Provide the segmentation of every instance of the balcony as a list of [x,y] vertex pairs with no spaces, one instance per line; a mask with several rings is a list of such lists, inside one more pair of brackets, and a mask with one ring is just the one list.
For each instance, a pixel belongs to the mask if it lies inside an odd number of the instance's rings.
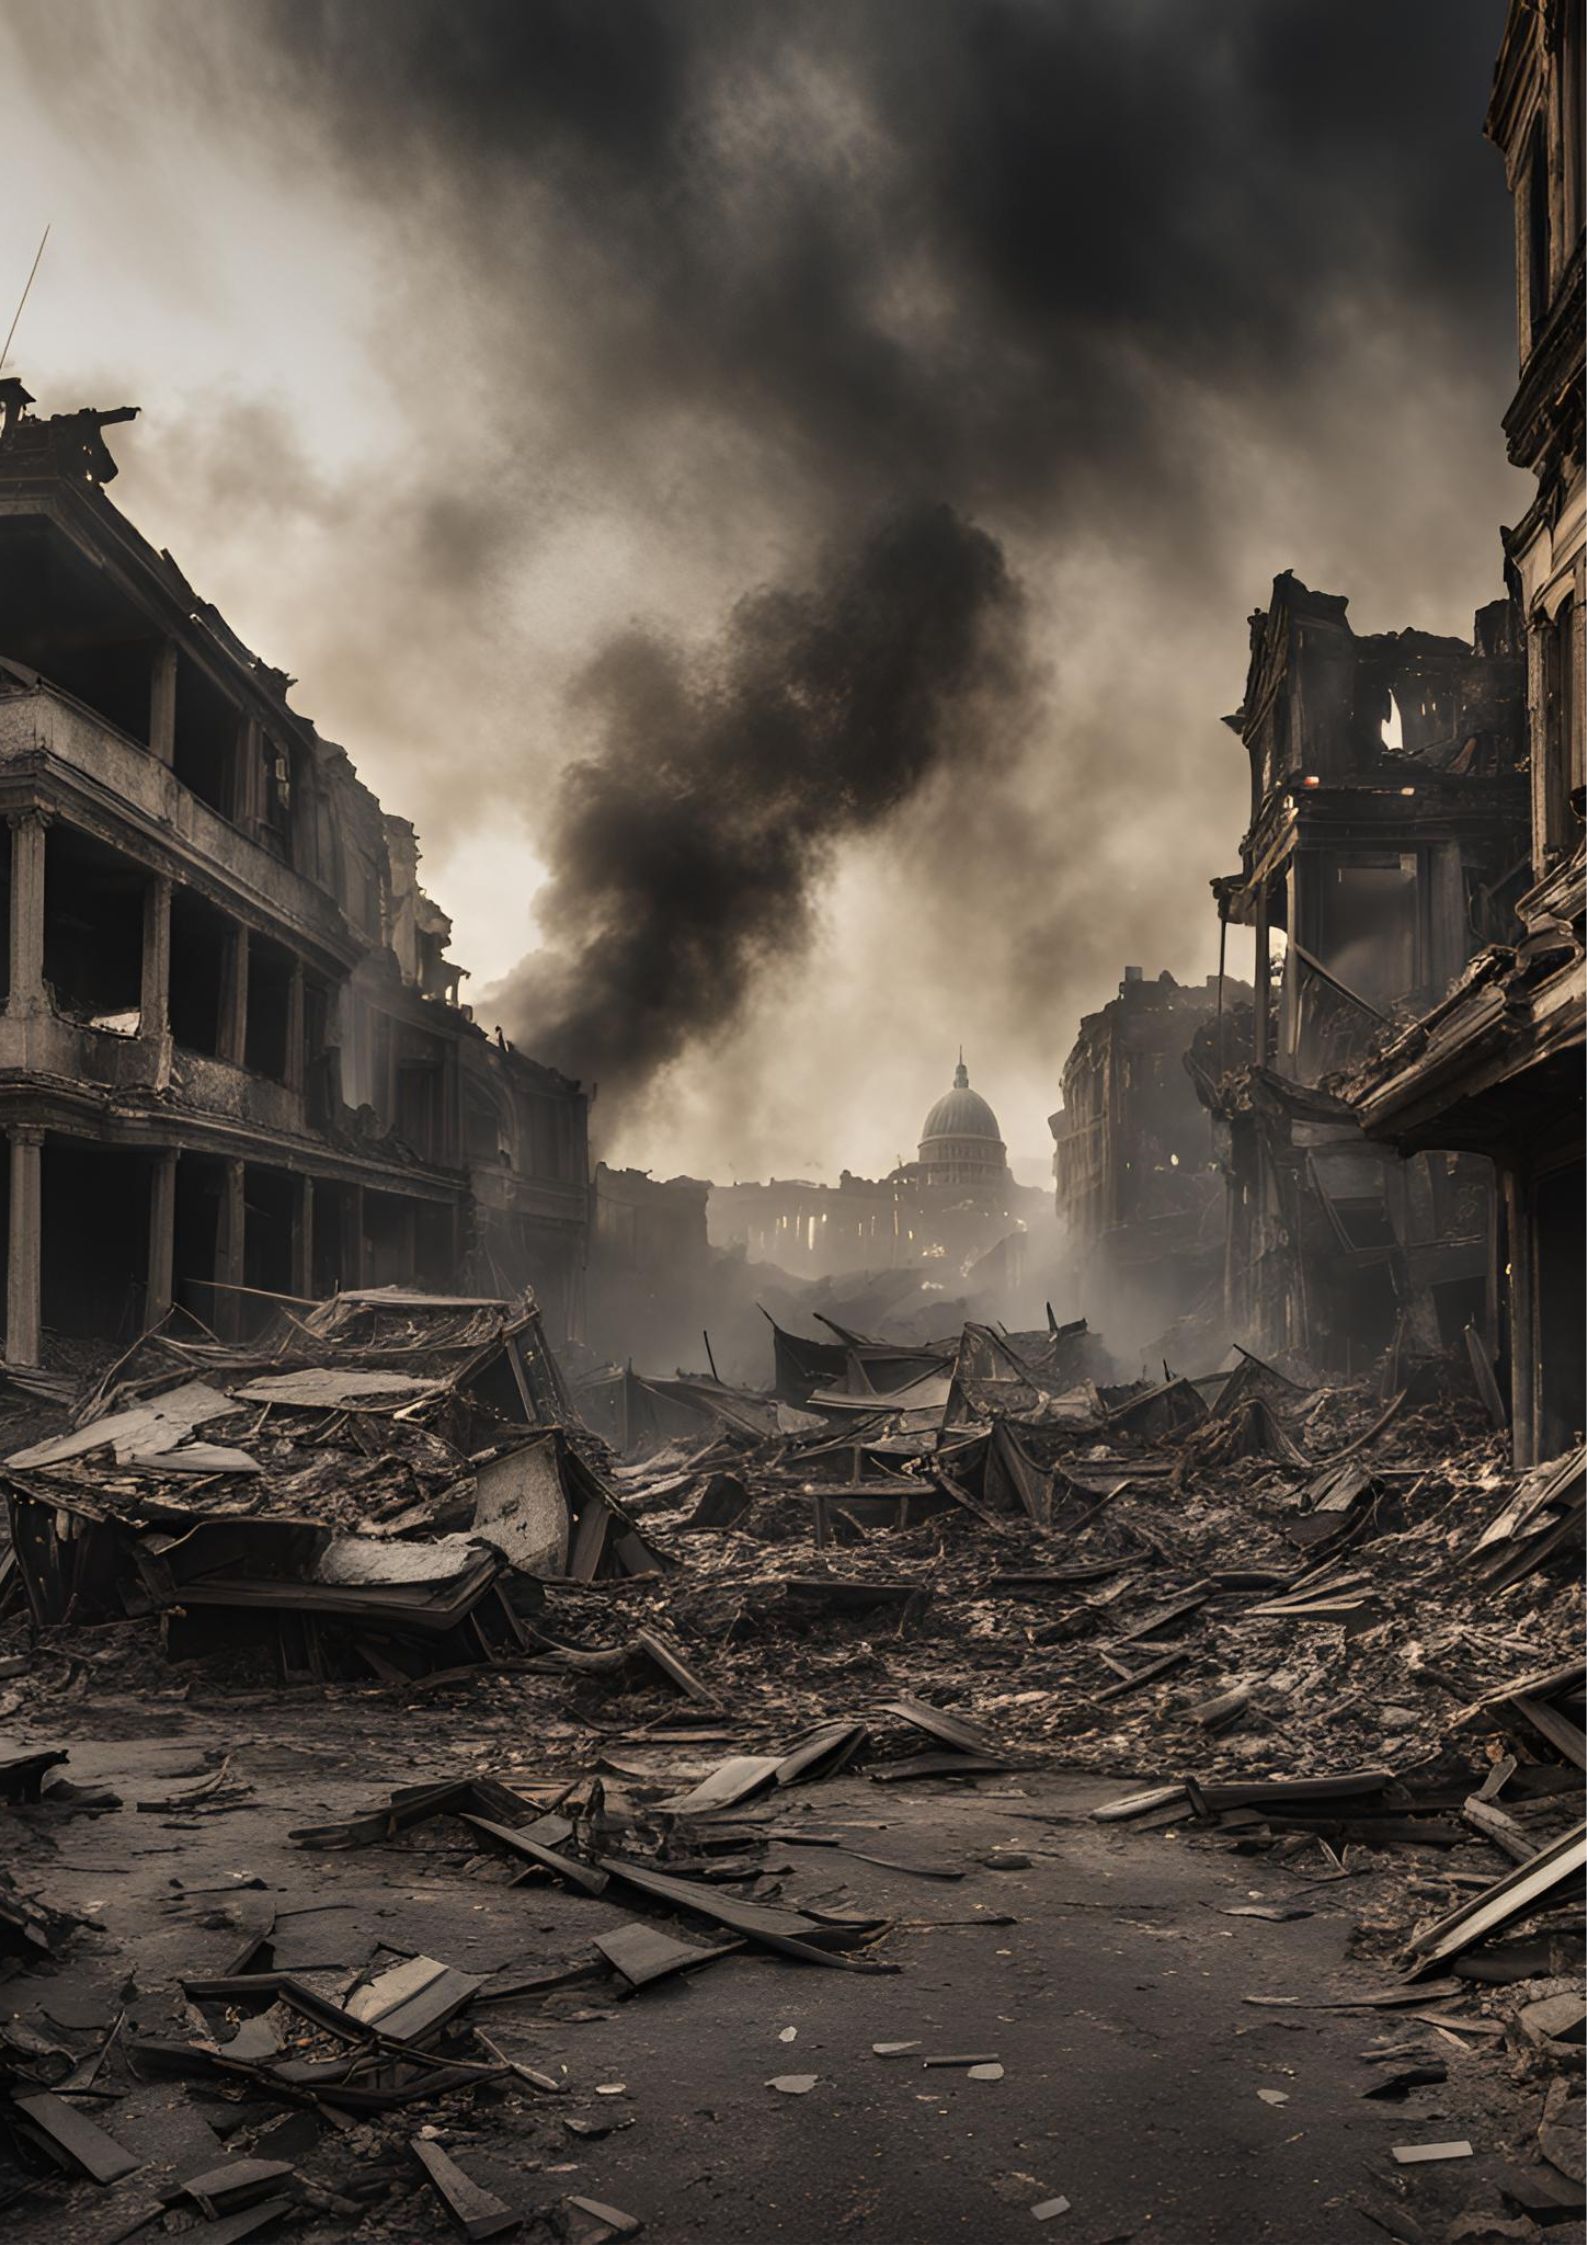
[[218,1059],[154,1038],[103,1030],[44,1010],[16,1017],[0,1013],[0,1075],[17,1074],[55,1079],[120,1094],[167,1092],[190,1110],[274,1133],[303,1135],[307,1129],[303,1096],[280,1083]]
[[84,704],[44,683],[0,691],[0,783],[9,765],[41,757],[56,768],[63,796],[76,792],[115,814],[122,826],[151,835],[180,856],[195,881],[293,933],[299,940],[350,964],[360,950],[334,900],[204,803],[163,763]]

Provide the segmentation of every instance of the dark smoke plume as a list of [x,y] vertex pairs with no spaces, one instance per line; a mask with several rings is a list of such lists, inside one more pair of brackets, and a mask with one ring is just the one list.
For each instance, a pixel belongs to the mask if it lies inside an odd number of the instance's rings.
[[[1129,959],[1199,976],[1217,957],[1210,892],[1247,814],[1244,759],[1218,723],[1245,674],[1245,618],[1281,566],[1350,596],[1358,627],[1460,629],[1498,586],[1497,524],[1525,507],[1498,429],[1515,377],[1511,204],[1482,127],[1507,0],[252,0],[0,0],[0,108],[47,117],[98,228],[120,216],[139,293],[162,278],[179,337],[237,297],[313,342],[315,242],[360,303],[370,394],[400,434],[346,457],[293,429],[296,370],[280,401],[246,349],[202,415],[153,346],[118,496],[214,590],[243,635],[303,676],[302,699],[424,836],[439,902],[457,903],[445,856],[457,839],[519,831],[538,850],[568,744],[562,689],[595,662],[584,705],[604,744],[563,798],[545,951],[510,977],[513,1034],[614,1085],[608,1013],[576,1003],[575,962],[628,1006],[658,1064],[679,1045],[664,1019],[737,1031],[622,1130],[613,1157],[749,1167],[890,1159],[898,1144],[879,1104],[925,1097],[909,1049],[973,1019],[1009,1087],[1010,1143],[1042,1147],[1058,1055]],[[690,847],[740,869],[717,825],[696,837],[679,805],[710,766],[735,807],[764,776],[752,753],[733,778],[745,622],[706,663],[678,658],[746,584],[808,582],[812,553],[937,499],[999,541],[1027,590],[1039,691],[1008,713],[1013,752],[961,789],[943,760],[886,807],[793,829],[775,925],[692,911]],[[760,962],[795,949],[828,855],[848,987],[784,986],[775,1009],[742,1003]],[[51,403],[124,394],[139,325],[100,314],[87,369],[58,363]],[[600,861],[625,769],[671,858],[649,875]],[[638,904],[670,894],[677,940],[622,958]],[[776,827],[749,822],[744,880],[777,895]],[[482,980],[522,943],[503,900],[485,949],[460,947]],[[255,227],[193,245],[251,177]],[[998,865],[997,911],[956,876],[967,859]],[[643,654],[621,637],[637,614],[663,643]]]
[[1007,703],[1022,682],[1019,598],[996,542],[944,506],[912,509],[887,520],[856,549],[832,552],[808,590],[765,589],[738,603],[716,648],[694,659],[637,632],[608,648],[586,674],[580,696],[600,730],[596,753],[565,771],[550,832],[553,877],[539,904],[550,947],[525,961],[503,992],[504,1012],[529,1050],[618,1094],[638,1086],[694,1041],[732,1023],[762,967],[797,956],[809,933],[812,884],[838,840],[868,830],[912,796],[933,771],[995,757]]

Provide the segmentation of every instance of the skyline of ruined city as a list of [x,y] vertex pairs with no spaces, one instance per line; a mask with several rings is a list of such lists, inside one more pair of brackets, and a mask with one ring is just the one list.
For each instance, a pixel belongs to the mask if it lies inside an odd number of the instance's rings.
[[[912,56],[885,9],[808,9],[778,31],[758,10],[632,10],[504,126],[469,42],[443,74],[419,74],[416,20],[392,9],[377,52],[343,14],[333,67],[311,69],[312,10],[12,9],[2,24],[20,191],[0,218],[0,271],[23,277],[45,221],[52,238],[11,359],[49,410],[132,400],[143,418],[118,437],[118,500],[264,656],[302,676],[294,698],[420,834],[426,884],[455,920],[468,997],[530,1050],[556,1046],[555,995],[597,934],[665,896],[654,864],[603,889],[558,808],[558,776],[579,757],[625,785],[666,688],[692,755],[682,792],[765,802],[757,773],[782,750],[757,663],[820,662],[819,618],[903,582],[898,524],[941,502],[1000,555],[1001,674],[939,680],[959,727],[908,724],[871,800],[828,820],[833,782],[769,812],[750,853],[766,919],[704,918],[677,948],[644,1097],[605,1149],[665,1175],[883,1175],[969,1037],[1020,1162],[1042,1163],[1062,1054],[1131,960],[1197,982],[1218,963],[1210,891],[1243,820],[1243,760],[1218,721],[1239,697],[1246,616],[1282,567],[1350,599],[1355,628],[1461,632],[1501,584],[1497,530],[1526,500],[1494,437],[1510,379],[1508,206],[1500,167],[1477,133],[1497,32],[1492,7],[1441,10],[1430,42],[1415,9],[1347,12],[1323,51],[1236,11],[1208,42],[1197,9],[1012,14],[1009,53],[969,54],[965,10],[922,9]],[[1156,158],[1122,190],[1103,118],[1060,148],[1040,131],[1039,88],[1111,83],[1128,71]],[[1209,71],[1242,130],[1213,166],[1179,86]],[[1328,133],[1329,55],[1362,56],[1350,133]],[[377,101],[401,121],[407,180],[395,188],[367,122]],[[618,1080],[603,1050],[579,1074],[607,1080],[607,1131]],[[997,162],[964,167],[990,126]]]

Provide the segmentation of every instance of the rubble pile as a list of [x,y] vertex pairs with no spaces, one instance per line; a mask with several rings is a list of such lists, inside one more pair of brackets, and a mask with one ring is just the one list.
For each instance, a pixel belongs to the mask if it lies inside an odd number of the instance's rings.
[[266,1649],[286,1681],[353,1674],[389,1681],[526,1649],[520,1606],[534,1607],[536,1574],[567,1571],[582,1579],[652,1558],[624,1517],[581,1435],[534,1306],[384,1292],[341,1295],[303,1317],[285,1312],[248,1348],[149,1336],[75,1412],[67,1430],[12,1453],[3,1469],[16,1585],[37,1628],[159,1615],[166,1651],[173,1657]]
[[[566,2084],[496,2038],[496,2004],[552,2019],[614,1984],[625,1994],[745,1948],[790,1966],[895,1973],[888,1916],[782,1892],[779,1851],[818,1848],[927,1879],[960,1874],[787,1814],[786,1794],[847,1772],[895,1788],[1083,1769],[1120,1782],[1098,1821],[1266,1858],[1304,1893],[1404,1859],[1405,1877],[1376,1884],[1355,1938],[1388,1990],[1350,2000],[1396,2013],[1383,2057],[1435,2068],[1447,2047],[1495,2049],[1563,2106],[1582,2064],[1583,1947],[1571,1902],[1587,1858],[1578,1568],[1587,1481],[1579,1452],[1517,1477],[1482,1409],[1450,1380],[1389,1395],[1320,1385],[1242,1352],[1215,1373],[1118,1384],[1083,1323],[1029,1334],[970,1324],[949,1344],[774,1332],[773,1391],[610,1370],[568,1390],[532,1304],[347,1294],[240,1347],[153,1337],[3,1468],[12,1539],[0,1675],[35,1729],[93,1672],[95,1639],[136,1641],[219,1688],[245,1674],[382,1700],[399,1726],[438,1691],[478,1710],[469,1767],[291,1836],[306,1857],[417,1850],[488,1893],[522,1882],[607,1913],[570,1955],[493,1977],[381,1939],[362,1919],[363,1962],[318,1973],[265,1911],[226,1968],[188,1977],[86,2048],[0,2041],[5,2134],[19,2167],[131,2189],[142,2162],[86,2097],[95,2084],[178,2082],[244,2115],[233,2158],[148,2214],[363,2214],[312,2156],[269,2149],[287,2119],[314,2116],[305,2146],[359,2130],[367,2187],[434,2194],[467,2235],[489,2236],[500,2200],[445,2152],[480,2102],[508,2100],[523,2144],[589,2115],[545,2119]],[[25,1879],[0,1888],[0,1958],[26,1970],[72,1950],[82,1928]],[[27,1817],[104,1805],[63,1775],[59,1747],[0,1761],[0,1795]],[[622,2210],[574,2198],[541,2209],[548,2237],[632,2235]],[[196,1820],[239,1798],[225,1763],[147,1806]]]

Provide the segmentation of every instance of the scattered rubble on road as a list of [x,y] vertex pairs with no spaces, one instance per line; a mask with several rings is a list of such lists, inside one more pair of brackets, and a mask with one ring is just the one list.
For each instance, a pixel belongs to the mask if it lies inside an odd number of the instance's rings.
[[[1309,1915],[1307,1899],[1387,1861],[1354,1943],[1376,1987],[1319,1989],[1316,2003],[1385,2022],[1363,2096],[1396,2098],[1445,2079],[1451,2053],[1504,2069],[1537,2106],[1528,2189],[1579,2205],[1566,2113],[1583,2071],[1583,1694],[1576,1581],[1585,1497],[1579,1452],[1517,1478],[1457,1375],[1389,1398],[1316,1383],[1240,1352],[1220,1371],[1117,1386],[1083,1323],[1024,1335],[973,1325],[943,1347],[774,1333],[776,1392],[606,1374],[570,1394],[528,1300],[512,1304],[364,1292],[280,1317],[249,1346],[151,1337],[3,1464],[12,1546],[3,1579],[0,1707],[26,1740],[0,1759],[0,1817],[65,1818],[116,1803],[66,1776],[76,1701],[111,1678],[181,1690],[362,1694],[377,1725],[406,1723],[439,1691],[477,1707],[480,1753],[452,1780],[404,1787],[292,1835],[301,1855],[431,1847],[481,1885],[598,1899],[618,1914],[574,1952],[491,1975],[386,1947],[365,1925],[356,1969],[315,1970],[261,1899],[237,1953],[213,1970],[56,2040],[0,2031],[0,2137],[24,2204],[90,2183],[116,2215],[99,2236],[244,2236],[323,2217],[349,2227],[424,2191],[465,2235],[632,2236],[640,2218],[570,2195],[516,2204],[468,2165],[471,2118],[511,2109],[515,2129],[600,2137],[597,2117],[551,2118],[565,2085],[490,2025],[498,2004],[564,2018],[750,1951],[789,1971],[898,1972],[893,1919],[782,1892],[790,1852],[953,1882],[966,1864],[912,1856],[881,1835],[788,1819],[787,1792],[854,1770],[885,1786],[960,1786],[1055,1765],[1119,1778],[1099,1821],[1267,1860],[1293,1880],[1295,1905],[1245,1906],[1273,1924]],[[37,1972],[93,1936],[39,1881],[0,1879],[0,1970]],[[135,1803],[180,1828],[245,1810],[251,1788],[222,1759]],[[181,2180],[134,2123],[151,2084],[200,2115],[207,2166]],[[999,2079],[996,2052],[919,2056],[919,2042],[874,2043],[877,2055]],[[1393,2147],[1401,2165],[1457,2157],[1443,2141]],[[1030,1856],[982,1846],[980,1864],[1029,1867]],[[528,1710],[541,1751],[524,1773]]]

